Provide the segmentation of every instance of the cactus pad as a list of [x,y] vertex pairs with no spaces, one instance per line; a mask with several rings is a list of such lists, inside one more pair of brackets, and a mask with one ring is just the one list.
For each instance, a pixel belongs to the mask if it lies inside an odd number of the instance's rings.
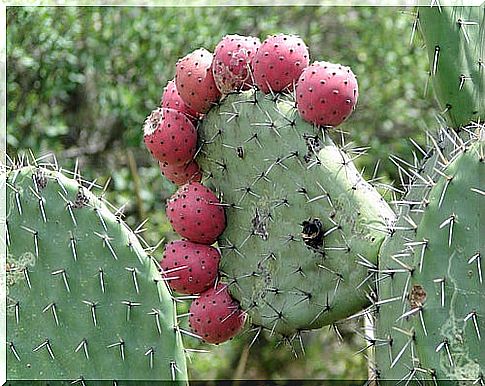
[[228,282],[231,293],[248,313],[254,325],[289,337],[301,330],[317,328],[351,315],[369,303],[367,296],[373,291],[373,272],[376,268],[377,251],[385,236],[394,215],[380,195],[362,178],[353,165],[348,154],[336,147],[322,130],[303,121],[299,116],[293,99],[288,95],[265,95],[252,89],[241,93],[228,95],[218,106],[212,108],[198,128],[201,147],[197,160],[208,177],[207,182],[219,193],[226,208],[227,228],[218,240],[222,255],[220,270],[224,280]]
[[399,220],[391,237],[386,240],[380,252],[380,263],[379,300],[377,326],[377,374],[384,379],[480,379],[485,370],[485,358],[481,343],[481,337],[485,330],[485,322],[483,306],[485,299],[482,264],[485,247],[485,239],[480,234],[485,214],[483,183],[485,179],[483,130],[477,129],[477,134],[470,128],[471,138],[464,140],[466,132],[459,136],[452,131],[441,131],[441,140],[434,140],[435,145],[426,162],[415,174],[415,178],[405,198],[399,203],[401,208]]
[[7,311],[8,379],[38,379],[173,380],[183,384],[187,378],[185,359],[173,301],[154,263],[145,252],[136,236],[121,219],[110,212],[106,205],[76,179],[68,178],[58,171],[31,166],[9,170],[7,178],[7,203],[8,251],[7,264],[8,306]]
[[485,18],[485,4],[480,6],[470,7],[452,7],[428,6],[419,8],[419,23],[427,47],[430,65],[430,74],[439,104],[443,114],[451,126],[456,127],[465,125],[472,121],[483,121],[485,117],[485,36],[484,30]]

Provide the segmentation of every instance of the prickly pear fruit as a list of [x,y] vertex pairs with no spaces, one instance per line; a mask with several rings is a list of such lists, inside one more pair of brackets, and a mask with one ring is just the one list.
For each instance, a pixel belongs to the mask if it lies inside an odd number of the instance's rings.
[[350,116],[355,107],[358,97],[358,84],[355,76],[349,67],[322,61],[323,62],[316,62],[304,69],[298,80],[296,87],[296,97],[298,110],[303,119],[320,126],[337,126]]
[[167,207],[167,216],[175,231],[183,237],[191,241],[209,245],[215,242],[218,236],[224,231],[226,223],[224,210],[215,194],[208,188],[197,182],[191,182],[180,187],[176,193],[168,200]]
[[170,242],[166,245],[163,258],[160,263],[162,270],[162,274],[169,285],[174,291],[185,294],[198,294],[205,291],[214,284],[218,274],[218,266],[220,258],[220,253],[216,248],[207,245],[195,243],[185,240],[178,240]]
[[303,69],[309,65],[309,53],[305,44],[302,39],[296,36],[279,34],[267,38],[262,44],[258,50],[253,60],[253,71],[256,84],[264,93],[275,92],[279,92],[284,90],[293,91],[293,84],[296,83]]
[[159,162],[160,169],[163,176],[164,176],[173,183],[179,186],[183,185],[191,181],[201,182],[202,175],[198,165],[196,161],[192,160],[189,163],[180,165],[175,165],[165,162]]
[[199,48],[178,61],[176,65],[176,69],[175,84],[180,96],[187,106],[200,113],[205,113],[218,101],[221,95],[215,83],[211,68],[213,57],[212,53],[203,48]]
[[164,90],[160,103],[160,107],[165,108],[169,108],[180,111],[189,117],[194,124],[201,115],[186,105],[180,96],[175,84],[174,78],[167,83],[167,85]]
[[181,165],[191,160],[195,156],[197,141],[197,133],[194,126],[186,115],[179,111],[167,108],[155,108],[147,118],[143,127],[144,133],[144,141],[151,154],[158,160],[162,162],[166,162],[173,165]]
[[239,304],[230,295],[226,284],[218,283],[217,287],[211,288],[200,295],[200,297],[192,302],[190,309],[189,322],[192,330],[208,343],[218,344],[228,340],[236,335],[244,326],[246,315],[239,307]]
[[212,67],[212,71],[217,88],[224,94],[234,91],[245,90],[249,89],[253,83],[250,71],[251,63],[258,49],[261,44],[258,38],[249,36],[231,35],[227,35],[219,42],[215,49]]

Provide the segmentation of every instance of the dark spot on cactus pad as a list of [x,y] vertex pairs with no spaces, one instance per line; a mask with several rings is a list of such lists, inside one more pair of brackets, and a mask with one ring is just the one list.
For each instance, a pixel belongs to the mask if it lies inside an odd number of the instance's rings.
[[305,163],[309,163],[312,158],[316,155],[321,148],[321,146],[320,141],[318,137],[313,135],[304,134],[303,137],[306,143],[308,149],[307,153],[304,157]]
[[40,169],[38,170],[36,170],[32,177],[33,177],[34,185],[35,183],[36,188],[40,189],[44,189],[47,185],[48,182],[47,177],[45,172]]
[[268,239],[267,222],[270,216],[266,215],[261,215],[258,208],[256,208],[255,211],[255,215],[251,221],[253,228],[253,234],[256,235],[260,236],[262,239],[266,241]]
[[240,158],[244,158],[244,150],[242,146],[238,146],[240,147],[237,147],[236,152],[237,152],[237,156]]
[[422,307],[424,303],[426,300],[426,296],[427,296],[426,292],[422,286],[418,284],[414,284],[409,294],[408,299],[410,303],[412,309],[420,307]]
[[88,205],[89,203],[89,197],[84,194],[83,189],[81,186],[78,191],[74,202],[72,206],[74,208],[82,208]]
[[323,247],[323,240],[324,230],[321,221],[317,218],[314,219],[310,219],[305,221],[300,225],[303,227],[301,235],[305,243],[305,244],[317,249]]

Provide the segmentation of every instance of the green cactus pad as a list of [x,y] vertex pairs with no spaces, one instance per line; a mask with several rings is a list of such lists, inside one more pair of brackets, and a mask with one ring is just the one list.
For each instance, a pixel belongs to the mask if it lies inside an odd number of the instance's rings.
[[130,380],[172,380],[183,385],[187,379],[185,358],[173,300],[154,263],[145,252],[136,236],[121,219],[110,212],[106,205],[76,179],[71,179],[54,170],[29,166],[8,171],[7,180],[7,222],[8,234],[7,279],[7,347],[7,373],[9,379]]
[[441,108],[449,124],[456,128],[467,124],[471,121],[484,121],[485,115],[485,5],[473,7],[419,7],[419,23],[427,47],[430,64],[430,72],[435,92]]
[[392,236],[386,240],[380,252],[380,272],[376,346],[377,373],[383,379],[480,379],[485,370],[485,354],[481,346],[481,338],[485,330],[484,308],[485,298],[482,265],[485,243],[482,232],[483,226],[485,193],[483,188],[485,179],[483,130],[477,129],[466,142],[462,138],[469,134],[462,133],[461,138],[452,131],[441,131],[442,141],[435,140],[435,150],[418,172],[406,196],[400,203],[399,219]]
[[[211,109],[198,128],[201,147],[197,160],[208,177],[207,182],[219,193],[226,208],[227,228],[218,241],[222,254],[220,269],[233,295],[250,316],[253,325],[290,337],[300,330],[318,328],[349,316],[365,307],[369,302],[369,294],[373,292],[373,273],[376,268],[377,251],[385,236],[394,215],[380,195],[360,175],[346,153],[333,144],[326,132],[303,121],[299,116],[292,99],[283,95],[272,96],[251,90],[242,93],[229,95],[217,106]],[[320,230],[316,218],[324,225]]]

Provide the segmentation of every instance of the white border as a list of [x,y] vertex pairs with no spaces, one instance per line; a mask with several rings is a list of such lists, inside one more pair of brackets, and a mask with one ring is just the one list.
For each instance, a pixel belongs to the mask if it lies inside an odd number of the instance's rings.
[[[6,380],[6,265],[6,241],[5,243],[6,227],[5,223],[6,215],[6,188],[4,175],[2,173],[0,181],[0,225],[2,232],[0,239],[0,333],[0,385],[4,384]],[[6,70],[6,6],[0,2],[0,165],[6,165]]]
[[403,7],[426,6],[478,6],[482,4],[484,0],[274,0],[268,3],[268,0],[186,0],[179,2],[172,0],[82,0],[19,0],[0,0],[0,4],[5,4],[8,6],[100,6],[106,5],[117,6],[155,6],[178,7],[226,6],[370,6]]
[[[395,6],[404,7],[417,5],[422,6],[436,5],[443,6],[455,6],[459,5],[478,6],[482,4],[483,0],[339,0],[302,0],[298,1],[284,0],[274,0],[268,5],[267,0],[228,0],[224,1],[210,0],[186,0],[182,2],[174,3],[174,0],[126,0],[122,2],[114,0],[86,0],[82,1],[70,0],[38,0],[30,1],[14,0],[8,1],[0,0],[0,165],[6,165],[6,90],[7,86],[6,75],[6,6],[65,5],[65,6],[104,5],[147,6],[174,6],[179,7],[196,6],[290,6],[294,5],[333,6]],[[0,225],[2,232],[0,239],[0,385],[4,384],[6,380],[6,270],[5,264],[6,260],[6,229],[5,225],[6,213],[6,187],[3,174],[0,181]]]

